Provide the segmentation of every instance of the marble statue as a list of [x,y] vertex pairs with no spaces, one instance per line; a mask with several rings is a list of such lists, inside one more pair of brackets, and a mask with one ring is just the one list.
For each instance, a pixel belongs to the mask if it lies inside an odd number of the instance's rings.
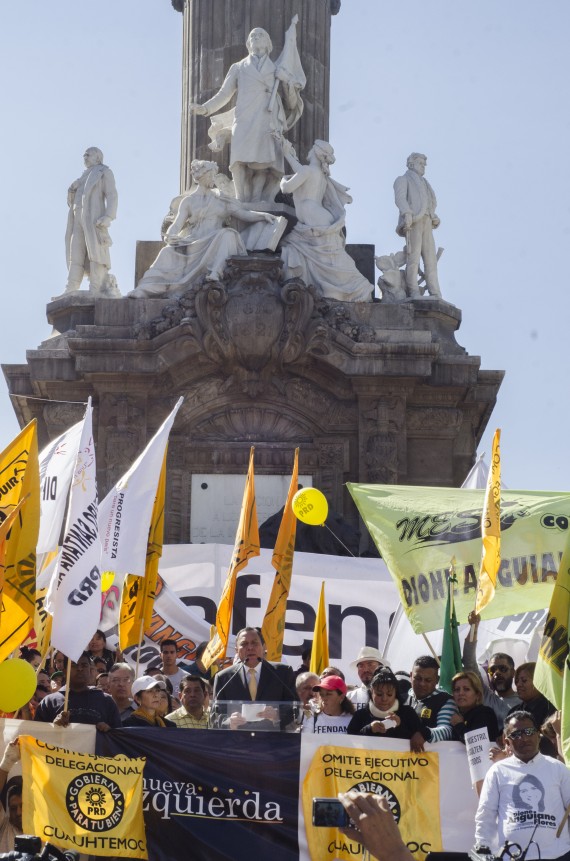
[[[408,289],[406,275],[406,250],[404,245],[404,250],[394,253],[375,257],[376,266],[382,273],[377,283],[381,291],[381,301],[385,303],[395,303],[408,300],[412,298],[424,298],[429,297],[425,283],[425,273],[418,267],[418,278],[412,296]],[[444,249],[439,247],[435,259],[439,260]]]
[[329,174],[329,167],[335,160],[333,147],[327,142],[316,140],[308,155],[308,164],[303,165],[297,160],[293,146],[289,141],[281,139],[284,156],[296,173],[282,179],[280,185],[282,192],[292,194],[298,221],[292,231],[282,241],[281,252],[286,278],[300,277],[307,285],[313,285],[323,297],[344,301],[371,301],[375,287],[358,271],[353,260],[346,251],[343,230],[345,219],[345,204],[353,202],[346,188],[333,180]]
[[437,269],[437,258],[433,234],[433,230],[439,226],[440,220],[435,211],[437,203],[434,190],[424,177],[427,159],[423,153],[412,153],[407,160],[407,170],[405,174],[397,178],[394,183],[395,202],[400,212],[396,233],[406,239],[406,285],[409,297],[413,299],[422,297],[418,285],[418,275],[420,255],[423,261],[427,290],[430,296],[441,297]]
[[232,217],[247,222],[265,221],[274,224],[278,219],[271,213],[249,211],[236,199],[223,196],[215,186],[215,177],[218,171],[217,163],[203,160],[194,160],[191,165],[192,177],[197,186],[181,197],[175,219],[168,228],[165,235],[166,246],[160,252],[135,289],[129,293],[129,297],[153,297],[180,293],[202,274],[207,280],[216,281],[221,279],[227,257],[235,255],[247,255],[247,249],[238,231],[225,225],[227,220]]
[[276,131],[281,134],[291,128],[301,116],[303,104],[300,94],[306,82],[297,51],[295,27],[299,16],[295,16],[286,35],[283,52],[275,63],[270,59],[272,44],[269,34],[261,28],[252,29],[247,40],[248,57],[231,66],[218,93],[201,105],[191,103],[190,110],[196,114],[210,116],[224,106],[237,93],[235,109],[213,118],[210,135],[214,142],[210,146],[214,151],[220,150],[231,132],[230,169],[235,185],[237,199],[245,201],[273,201],[279,187],[279,181],[284,172],[283,154],[275,136]]
[[65,293],[79,291],[84,275],[88,275],[90,291],[104,295],[120,295],[113,278],[108,277],[111,263],[109,249],[112,243],[108,230],[111,223],[116,217],[118,198],[113,173],[103,162],[103,153],[96,147],[89,147],[84,154],[85,170],[81,176],[72,183],[68,191],[69,214],[65,240],[66,244],[66,259],[68,267],[68,277]]

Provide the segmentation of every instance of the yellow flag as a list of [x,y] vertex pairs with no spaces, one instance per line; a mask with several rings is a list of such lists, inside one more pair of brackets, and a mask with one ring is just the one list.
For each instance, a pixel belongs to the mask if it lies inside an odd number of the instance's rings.
[[532,683],[561,713],[561,733],[562,749],[566,765],[570,766],[570,646],[569,634],[570,614],[570,535],[562,556],[539,651]]
[[230,630],[230,624],[233,607],[237,574],[245,567],[252,556],[260,556],[260,545],[254,483],[254,447],[251,446],[248,471],[233,554],[216,614],[216,632],[207,647],[201,659],[207,669],[216,661],[223,659],[226,653]]
[[147,546],[145,573],[144,577],[129,574],[124,580],[119,622],[119,640],[120,648],[123,652],[129,646],[138,645],[145,630],[150,627],[157,584],[159,561],[161,557],[163,545],[167,448],[166,447],[153,508]]
[[501,561],[500,548],[500,509],[501,487],[500,452],[500,436],[501,432],[498,428],[493,437],[491,465],[488,477],[482,519],[482,538],[483,546],[476,601],[476,612],[480,613],[494,598],[497,576]]
[[325,603],[325,583],[323,580],[321,589],[316,617],[311,654],[310,667],[310,672],[320,675],[323,670],[329,665],[329,649]]
[[287,598],[290,590],[295,543],[297,519],[293,512],[292,503],[293,498],[298,488],[298,462],[299,448],[295,452],[293,470],[288,494],[272,557],[272,565],[277,570],[262,627],[262,633],[267,649],[266,659],[270,661],[280,661],[282,656],[284,630]]
[[25,638],[32,626],[35,611],[36,547],[39,530],[40,500],[40,489],[36,421],[32,420],[0,455],[0,516],[4,520],[20,501],[29,497],[12,524],[5,548],[5,578],[0,625],[0,661],[4,660]]
[[19,736],[23,778],[26,794],[23,809],[23,826],[25,833],[33,834],[64,849],[77,850],[89,855],[147,859],[147,852],[143,814],[143,780],[144,758],[131,759],[126,756],[104,757],[74,752],[51,745],[29,736]]

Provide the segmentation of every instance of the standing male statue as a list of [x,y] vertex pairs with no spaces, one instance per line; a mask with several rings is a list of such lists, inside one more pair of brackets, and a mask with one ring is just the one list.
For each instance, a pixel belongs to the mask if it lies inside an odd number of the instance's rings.
[[233,95],[237,93],[235,109],[213,119],[210,135],[214,140],[211,149],[220,149],[225,130],[231,130],[230,170],[234,180],[237,199],[244,201],[273,201],[284,172],[283,152],[277,139],[298,121],[304,107],[300,93],[306,82],[297,52],[295,29],[296,15],[286,35],[284,50],[274,65],[270,57],[272,43],[269,34],[261,28],[252,29],[247,40],[248,57],[231,66],[218,93],[203,104],[191,104],[190,109],[197,114],[210,116],[229,102]]
[[435,211],[437,203],[434,191],[424,176],[427,158],[424,154],[414,152],[407,158],[407,172],[395,180],[394,185],[395,201],[400,213],[396,233],[406,239],[406,285],[409,298],[422,298],[418,286],[418,274],[420,255],[423,260],[426,284],[430,296],[441,297],[437,271],[437,260],[433,232],[440,224],[440,220]]
[[107,229],[116,216],[118,199],[113,172],[103,163],[103,152],[95,147],[89,147],[84,154],[85,172],[72,183],[68,191],[68,201],[69,211],[66,235],[66,259],[68,267],[68,278],[65,293],[79,290],[84,275],[88,275],[90,290],[97,293],[108,292],[112,294],[119,292],[110,286],[109,281],[110,257],[109,248],[112,243]]

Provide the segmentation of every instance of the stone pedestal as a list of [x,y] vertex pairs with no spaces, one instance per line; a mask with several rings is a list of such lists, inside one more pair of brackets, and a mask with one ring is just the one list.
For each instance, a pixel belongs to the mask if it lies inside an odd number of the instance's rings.
[[315,139],[328,140],[329,119],[330,37],[331,14],[336,14],[341,6],[339,0],[217,0],[186,0],[173,5],[183,11],[183,52],[181,192],[191,186],[190,165],[193,158],[217,160],[223,173],[229,173],[229,146],[221,153],[211,154],[207,133],[210,121],[207,117],[190,115],[188,107],[191,102],[201,103],[212,97],[220,87],[230,66],[247,55],[245,44],[249,31],[258,26],[270,33],[273,45],[272,59],[276,59],[281,52],[285,33],[294,14],[298,14],[297,43],[307,80],[303,95],[305,105],[302,120],[287,134],[303,162]]
[[201,283],[178,299],[105,299],[79,293],[59,297],[47,306],[48,319],[59,333],[27,354],[27,365],[3,365],[10,393],[77,403],[61,404],[18,398],[13,400],[20,424],[37,417],[41,446],[81,417],[88,394],[93,398],[101,497],[111,487],[154,433],[181,394],[186,398],[173,428],[168,459],[166,542],[175,543],[189,541],[192,473],[246,474],[250,444],[256,445],[256,474],[289,475],[295,446],[300,446],[300,468],[327,495],[331,507],[357,526],[357,514],[344,486],[347,481],[459,486],[474,461],[476,449],[493,408],[504,372],[481,370],[479,357],[468,355],[455,339],[462,312],[442,299],[424,299],[394,305],[324,301],[297,279],[283,283],[280,258],[269,255],[230,258],[223,283]]

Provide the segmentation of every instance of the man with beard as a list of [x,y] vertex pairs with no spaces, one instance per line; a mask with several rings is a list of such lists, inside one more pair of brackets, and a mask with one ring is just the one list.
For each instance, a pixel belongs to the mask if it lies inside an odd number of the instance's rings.
[[356,669],[361,682],[360,686],[348,692],[347,697],[355,706],[358,710],[368,705],[370,699],[368,686],[370,683],[375,672],[380,668],[384,666],[389,666],[384,660],[380,652],[376,648],[366,646],[361,649],[356,659],[350,666]]
[[468,616],[468,623],[473,626],[473,636],[468,635],[465,640],[463,650],[463,664],[465,669],[479,672],[483,680],[484,692],[483,704],[491,707],[497,716],[499,727],[503,724],[508,713],[513,707],[521,705],[522,701],[513,689],[513,684],[515,669],[513,658],[505,653],[496,653],[491,656],[486,671],[477,664],[476,655],[477,632],[480,621],[480,616],[473,611]]

